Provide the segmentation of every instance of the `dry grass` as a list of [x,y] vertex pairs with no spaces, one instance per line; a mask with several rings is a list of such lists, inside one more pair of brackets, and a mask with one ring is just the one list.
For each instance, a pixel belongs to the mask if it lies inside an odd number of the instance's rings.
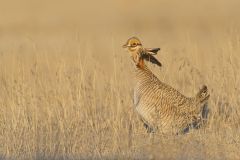
[[[193,4],[189,4],[188,9],[179,17],[173,15],[158,17],[156,13],[162,14],[171,9],[170,3],[163,3],[153,2],[153,7],[167,5],[164,11],[157,11],[143,14],[144,18],[134,17],[136,21],[132,22],[134,16],[127,18],[128,9],[124,10],[125,15],[118,14],[111,10],[105,13],[113,12],[113,16],[118,16],[118,21],[110,20],[106,25],[98,22],[99,26],[91,26],[89,21],[89,28],[85,28],[80,19],[72,18],[72,14],[64,15],[64,19],[58,18],[62,15],[57,9],[50,12],[51,5],[45,12],[32,8],[30,3],[28,9],[21,9],[3,18],[0,42],[0,158],[5,159],[152,159],[239,159],[240,151],[240,62],[240,37],[239,22],[232,23],[228,18],[229,14],[220,9],[222,5],[228,3],[222,0],[216,11],[224,17],[220,18],[213,13],[208,18],[199,16],[202,11],[200,6],[194,15],[184,17],[194,10]],[[173,86],[188,96],[194,95],[202,84],[206,84],[210,90],[210,117],[206,128],[184,135],[178,136],[156,135],[154,144],[149,143],[149,136],[146,132],[133,109],[131,65],[129,56],[120,46],[132,35],[140,37],[146,47],[162,47],[158,57],[164,66],[160,71],[157,67],[150,66],[161,80]],[[233,8],[231,14],[235,14],[234,5],[228,5],[228,9]],[[22,19],[14,18],[19,12]],[[34,18],[30,18],[28,13],[32,13]],[[100,17],[106,22],[101,12]],[[44,19],[47,14],[51,15]]]

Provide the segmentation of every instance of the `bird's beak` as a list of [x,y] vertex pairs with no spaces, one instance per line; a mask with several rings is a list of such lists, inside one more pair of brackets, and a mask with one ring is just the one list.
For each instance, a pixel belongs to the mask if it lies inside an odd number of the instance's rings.
[[129,46],[126,44],[125,44],[121,47],[126,48]]

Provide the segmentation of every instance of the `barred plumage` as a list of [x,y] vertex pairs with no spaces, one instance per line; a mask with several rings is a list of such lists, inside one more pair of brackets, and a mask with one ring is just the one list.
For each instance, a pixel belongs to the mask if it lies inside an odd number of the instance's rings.
[[134,68],[136,83],[134,90],[134,103],[136,110],[140,116],[142,121],[144,122],[144,126],[148,129],[149,132],[153,132],[157,130],[157,129],[165,133],[183,133],[187,131],[190,127],[198,127],[198,126],[202,119],[203,110],[205,110],[206,104],[209,97],[208,91],[206,85],[198,92],[196,96],[190,98],[185,96],[175,89],[159,80],[144,63],[144,60],[151,58],[149,61],[158,65],[161,66],[161,63],[152,56],[152,52],[148,52],[157,49],[146,49],[142,47],[140,40],[135,37],[129,39],[124,47],[127,47],[133,59],[134,63]]

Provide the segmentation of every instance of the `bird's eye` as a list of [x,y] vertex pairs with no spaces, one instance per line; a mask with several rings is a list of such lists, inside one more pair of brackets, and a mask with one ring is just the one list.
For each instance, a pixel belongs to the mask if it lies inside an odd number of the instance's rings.
[[138,44],[134,43],[133,42],[132,46],[136,46]]

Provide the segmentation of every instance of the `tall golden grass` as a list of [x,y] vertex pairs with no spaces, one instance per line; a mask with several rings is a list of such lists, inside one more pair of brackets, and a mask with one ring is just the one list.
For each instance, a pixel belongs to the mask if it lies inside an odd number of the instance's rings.
[[[152,159],[239,159],[240,151],[240,55],[240,33],[237,12],[237,1],[226,1],[222,0],[217,3],[211,2],[200,3],[196,5],[191,1],[170,3],[164,1],[147,3],[139,1],[108,3],[111,7],[101,12],[97,5],[92,4],[94,12],[88,4],[81,2],[67,2],[61,5],[45,1],[38,4],[27,1],[23,4],[6,2],[7,9],[2,7],[0,38],[0,158],[5,159]],[[194,96],[203,83],[208,86],[211,96],[209,102],[210,113],[206,128],[194,131],[189,134],[176,136],[157,133],[153,144],[148,142],[149,136],[134,111],[132,96],[134,82],[131,72],[131,60],[128,55],[120,46],[131,36],[138,36],[146,47],[162,47],[157,57],[163,65],[161,69],[148,64],[155,74],[164,82],[169,84],[188,96]],[[84,8],[83,4],[88,6],[84,10],[77,11]],[[99,6],[104,10],[104,4]],[[225,11],[221,8],[225,6]],[[141,2],[138,6],[134,5]],[[132,3],[135,7],[131,8]]]

